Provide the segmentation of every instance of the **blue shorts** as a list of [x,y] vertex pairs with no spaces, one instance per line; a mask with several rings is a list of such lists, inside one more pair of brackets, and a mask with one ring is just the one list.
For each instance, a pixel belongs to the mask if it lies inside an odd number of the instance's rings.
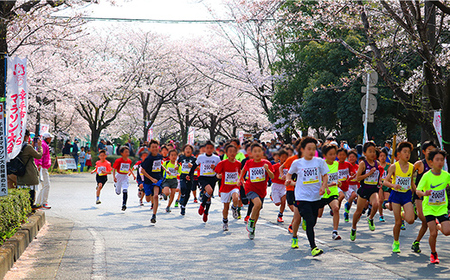
[[406,192],[405,193],[392,190],[389,197],[388,201],[392,203],[400,204],[402,206],[408,203],[412,202],[412,192],[413,191],[409,190]]
[[159,189],[159,193],[161,193],[162,187],[161,188],[162,180],[159,180],[157,183],[147,184],[144,183],[143,185],[146,197],[147,196],[153,196],[154,194],[154,187],[158,187]]

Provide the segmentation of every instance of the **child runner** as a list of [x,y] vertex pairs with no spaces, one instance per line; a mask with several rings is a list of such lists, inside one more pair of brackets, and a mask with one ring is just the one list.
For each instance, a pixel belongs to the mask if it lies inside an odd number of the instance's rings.
[[122,146],[119,150],[121,157],[115,160],[113,167],[113,176],[115,184],[115,190],[117,195],[123,194],[122,211],[126,211],[126,205],[128,196],[128,192],[129,182],[128,178],[131,167],[132,161],[128,158],[130,153],[128,147]]
[[135,164],[130,172],[134,175],[132,172],[136,169],[137,174],[134,176],[136,181],[138,185],[138,192],[139,202],[140,206],[143,206],[143,199],[145,194],[143,185],[144,183],[144,176],[141,169],[142,169],[141,165],[144,160],[145,160],[149,153],[148,149],[145,148],[139,151],[139,155],[141,160],[139,161]]
[[[352,202],[357,197],[356,192],[356,188],[349,188],[349,182],[356,176],[354,168],[350,162],[346,161],[348,156],[348,151],[344,148],[339,148],[337,155],[339,163],[338,177],[341,184],[339,188],[339,207],[340,209],[343,198],[345,198],[348,202]],[[344,211],[344,218],[345,222],[349,222],[349,213],[346,211]]]
[[413,164],[409,163],[410,156],[414,146],[408,142],[400,142],[397,148],[399,160],[389,167],[387,176],[383,183],[383,185],[392,189],[389,198],[389,202],[391,203],[395,219],[395,224],[393,230],[394,241],[392,247],[392,251],[395,253],[400,253],[399,242],[400,229],[402,225],[402,206],[404,211],[404,219],[410,224],[414,223],[415,214],[411,198],[412,198],[412,193],[415,192],[416,187],[413,181]]
[[277,222],[283,223],[283,215],[286,205],[286,186],[284,185],[286,177],[288,170],[287,168],[283,168],[280,173],[280,168],[282,164],[284,164],[287,159],[288,155],[287,151],[283,149],[276,153],[279,155],[280,162],[273,165],[274,171],[275,171],[274,176],[272,187],[272,200],[276,206],[279,206],[279,211],[277,219]]
[[96,204],[101,204],[101,202],[99,199],[101,190],[106,183],[107,181],[107,175],[111,173],[112,169],[111,164],[110,162],[106,160],[106,151],[104,150],[100,150],[98,155],[99,159],[96,163],[95,169],[91,172],[91,174],[96,173],[96,180],[97,184],[96,189]]
[[213,194],[217,179],[216,174],[214,170],[217,165],[220,161],[220,158],[216,155],[213,154],[215,148],[212,142],[208,141],[205,145],[205,154],[200,154],[193,166],[191,168],[189,175],[192,178],[195,171],[198,166],[200,166],[199,185],[203,192],[202,201],[198,211],[199,215],[203,215],[203,221],[207,223],[209,211],[211,204],[211,197]]
[[[247,213],[244,219],[244,222],[247,223],[250,218],[251,210],[252,212],[253,205],[248,199],[246,196],[245,192],[245,188],[243,184],[240,187],[240,195],[241,205],[248,205]],[[241,163],[241,170],[242,170],[248,160],[252,159],[251,148],[251,144],[246,144],[246,152],[247,156]],[[247,180],[247,173],[246,176],[243,180]],[[242,218],[239,215],[238,219]],[[239,210],[241,210],[241,207],[239,207]]]
[[417,195],[423,198],[422,207],[423,205],[423,213],[426,219],[430,233],[429,240],[430,250],[431,248],[430,262],[434,264],[439,264],[438,255],[436,251],[436,241],[438,232],[436,220],[440,221],[442,233],[446,236],[450,235],[450,224],[447,207],[448,205],[448,199],[446,191],[450,183],[450,174],[442,169],[445,163],[445,159],[448,154],[444,151],[436,149],[428,153],[427,160],[432,163],[432,169],[428,172],[424,174],[420,180],[417,190]]
[[386,161],[388,156],[388,152],[387,149],[383,149],[380,151],[380,155],[378,159],[380,163],[380,166],[383,167],[384,172],[382,174],[381,178],[381,182],[382,186],[379,190],[379,216],[380,214],[379,221],[381,222],[385,222],[385,219],[383,213],[383,209],[389,208],[387,209],[392,210],[391,206],[389,202],[389,196],[391,192],[391,188],[388,187],[384,185],[384,182],[387,176],[390,164]]
[[[414,165],[414,171],[417,171],[416,182],[414,183],[418,186],[423,175],[431,169],[432,162],[428,158],[429,153],[438,147],[431,141],[426,141],[421,145],[423,156],[424,154],[424,159],[417,161]],[[411,249],[417,253],[421,253],[420,244],[421,240],[425,234],[428,228],[427,222],[423,213],[422,202],[423,198],[418,196],[417,194],[414,194],[414,200],[416,208],[417,215],[421,221],[422,224],[416,239],[413,243]]]
[[[329,168],[327,185],[330,193],[324,193],[321,200],[322,202],[322,206],[319,211],[318,217],[322,216],[324,208],[323,207],[327,204],[331,209],[331,213],[333,217],[333,223],[332,240],[340,240],[341,238],[338,233],[339,219],[340,218],[339,211],[339,190],[341,183],[339,180],[339,162],[334,160],[336,159],[337,147],[335,144],[325,144],[322,148],[322,153],[325,158],[328,169]],[[342,193],[340,194],[343,196],[345,195]]]
[[[357,162],[358,160],[358,155],[356,151],[352,150],[348,152],[348,160],[350,164],[351,164],[353,168],[353,172],[355,173],[353,179],[350,179],[349,184],[349,192],[353,192],[357,195],[357,190],[359,189],[360,185],[358,181],[356,181],[356,173],[358,169],[359,166]],[[345,203],[344,208],[346,214],[343,215],[345,219],[347,215],[347,217],[346,221],[348,221],[348,218],[351,207],[357,196],[355,195],[351,195],[349,200]]]
[[262,146],[255,142],[251,147],[253,159],[247,161],[241,172],[241,184],[246,173],[248,174],[247,180],[245,182],[245,190],[247,198],[253,203],[253,207],[247,227],[248,235],[251,240],[253,240],[255,236],[255,227],[261,210],[263,205],[264,199],[267,193],[267,183],[270,177],[272,180],[274,177],[272,164],[267,159],[263,159],[264,153]]
[[178,154],[176,150],[173,149],[169,151],[168,156],[169,160],[163,163],[163,165],[168,172],[164,171],[164,180],[162,184],[163,192],[165,193],[169,193],[170,196],[168,204],[166,208],[167,213],[171,212],[170,207],[171,206],[175,196],[178,185],[178,181],[177,176],[179,172],[179,166],[177,162]]
[[238,150],[236,146],[229,144],[224,148],[228,159],[219,162],[215,169],[218,178],[221,179],[220,193],[221,201],[224,205],[223,212],[223,230],[228,232],[228,212],[231,200],[233,202],[232,209],[232,214],[234,219],[237,219],[239,215],[239,211],[238,209],[240,201],[239,200],[240,193],[238,184],[239,180],[239,173],[241,169],[241,163],[235,159]]
[[[322,206],[321,197],[325,192],[330,193],[327,185],[329,169],[325,161],[321,158],[315,157],[317,144],[317,139],[308,136],[303,139],[300,144],[301,153],[304,158],[294,161],[286,177],[286,186],[295,184],[295,208],[294,216],[296,216],[293,223],[293,235],[291,248],[295,249],[298,248],[298,239],[297,234],[300,223],[300,214],[306,222],[306,232],[310,244],[312,256],[317,256],[323,253],[323,250],[317,248],[315,241],[314,227],[317,221],[318,214],[319,210]],[[296,184],[292,180],[292,174],[297,174],[297,179]]]
[[378,212],[378,188],[380,177],[384,170],[378,164],[376,160],[376,145],[372,142],[366,142],[363,147],[363,151],[366,158],[360,162],[357,173],[356,180],[360,182],[361,186],[358,190],[357,208],[353,216],[352,228],[350,238],[353,242],[356,238],[356,232],[357,224],[368,201],[369,201],[372,206],[372,210],[367,220],[371,231],[375,231],[375,227],[373,219],[374,215]]
[[178,163],[181,167],[180,184],[181,196],[181,200],[180,202],[181,206],[181,210],[180,214],[185,216],[185,211],[188,200],[189,202],[190,194],[192,189],[194,197],[194,202],[197,200],[194,182],[194,178],[191,179],[189,176],[189,173],[192,166],[195,163],[196,159],[193,155],[194,148],[188,144],[183,147],[183,154],[178,159]]

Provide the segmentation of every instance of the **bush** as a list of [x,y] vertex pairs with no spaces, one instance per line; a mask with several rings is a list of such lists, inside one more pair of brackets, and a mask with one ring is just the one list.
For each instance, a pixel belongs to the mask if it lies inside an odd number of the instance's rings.
[[0,198],[0,246],[7,239],[14,235],[17,230],[21,227],[21,224],[27,222],[27,216],[31,213],[32,209],[31,210],[29,191],[26,189],[10,189],[8,195]]

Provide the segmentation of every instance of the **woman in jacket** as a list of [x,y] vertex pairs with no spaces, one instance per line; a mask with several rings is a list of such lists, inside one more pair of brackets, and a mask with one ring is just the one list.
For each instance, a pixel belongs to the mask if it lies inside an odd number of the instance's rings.
[[36,149],[28,143],[30,140],[30,131],[26,130],[21,153],[18,155],[22,161],[25,165],[25,172],[24,176],[17,176],[17,187],[29,189],[30,196],[30,200],[33,210],[37,209],[37,208],[34,202],[39,183],[39,173],[36,165],[34,159],[41,159],[43,154],[42,143],[40,139],[35,143]]

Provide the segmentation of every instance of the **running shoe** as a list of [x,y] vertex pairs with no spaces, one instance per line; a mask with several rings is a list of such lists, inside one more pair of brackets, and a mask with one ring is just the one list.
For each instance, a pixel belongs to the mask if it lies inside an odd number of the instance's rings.
[[332,239],[335,240],[341,240],[340,234],[339,236],[337,232],[333,232],[332,235]]
[[175,202],[175,207],[178,207],[179,205],[179,201],[177,199]]
[[232,215],[234,219],[238,219],[239,216],[238,209],[237,207],[232,207]]
[[194,198],[194,203],[198,203],[198,202],[197,198]]
[[389,202],[386,200],[384,200],[382,204],[382,208],[386,210],[387,209],[386,204]]
[[379,219],[379,221],[383,223],[386,222],[384,216],[380,216]]
[[277,219],[278,224],[279,223],[283,223],[284,222],[283,218],[279,216]]
[[315,257],[320,255],[324,253],[322,249],[319,249],[316,247],[312,249],[311,252],[312,256]]
[[238,216],[237,219],[241,219],[241,214],[240,210],[241,212],[241,207],[238,207],[237,212],[238,212]]
[[350,203],[348,202],[346,202],[344,206],[345,212],[348,213],[349,213],[350,209]]
[[171,211],[170,207],[168,205],[166,208],[166,213],[170,213]]
[[406,230],[406,228],[404,220],[402,220],[401,230]]
[[127,209],[126,205],[123,205],[122,207],[122,211],[125,211]]
[[228,231],[228,223],[223,223],[223,231]]
[[180,214],[184,216],[185,214],[185,207],[181,207],[181,209]]
[[255,223],[254,221],[250,219],[248,223],[246,228],[249,233],[250,233],[254,232],[254,223]]
[[250,216],[246,216],[244,220],[245,223],[249,223],[248,222],[250,218]]
[[249,239],[252,240],[255,238],[255,233],[253,232],[249,232],[248,235]]
[[293,233],[293,230],[292,225],[293,224],[289,225],[288,230],[289,233]]
[[420,242],[418,241],[414,241],[411,247],[412,250],[417,253],[421,253],[420,244]]
[[140,205],[140,206],[144,206],[144,204],[141,200]]
[[97,199],[96,204],[101,204],[101,202],[102,201],[98,200]]
[[205,213],[203,215],[203,222],[205,222],[205,224],[208,220],[208,215],[209,214]]
[[43,204],[42,208],[47,210],[51,209],[51,206],[47,204]]
[[204,214],[204,210],[205,210],[203,205],[201,204],[199,208],[198,213],[199,215],[203,215]]
[[438,254],[436,253],[432,254],[434,253],[431,253],[430,258],[430,262],[433,264],[439,264],[439,262],[440,262],[438,258]]
[[299,248],[298,242],[298,238],[294,238],[293,236],[291,246],[292,249],[296,249]]
[[369,227],[370,230],[373,231],[375,230],[374,220],[372,218],[372,220],[369,218],[367,218],[368,223]]
[[356,237],[356,230],[352,229],[351,228],[351,232],[350,239],[351,241],[355,241]]
[[344,218],[345,222],[349,222],[349,213],[348,212],[344,212]]
[[399,246],[400,246],[399,241],[394,241],[392,245],[392,252],[395,253],[399,253],[401,252]]
[[156,223],[156,216],[157,215],[153,214],[151,220],[150,219],[151,223]]
[[305,232],[307,227],[306,225],[306,221],[304,218],[302,221],[302,228]]

